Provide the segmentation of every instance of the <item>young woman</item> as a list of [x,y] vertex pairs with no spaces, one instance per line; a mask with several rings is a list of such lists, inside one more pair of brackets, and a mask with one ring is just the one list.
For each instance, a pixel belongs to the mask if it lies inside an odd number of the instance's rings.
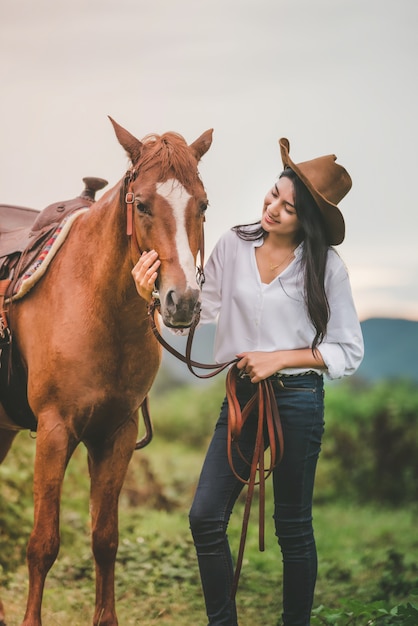
[[[216,322],[215,357],[219,363],[237,358],[242,375],[237,384],[237,397],[242,407],[253,394],[255,383],[268,378],[272,381],[283,430],[284,450],[282,462],[273,470],[274,522],[283,562],[283,625],[288,626],[309,626],[317,571],[317,557],[312,522],[312,503],[315,473],[324,427],[323,374],[333,379],[353,374],[363,358],[362,333],[354,305],[346,267],[332,246],[342,243],[345,233],[344,219],[337,205],[351,188],[350,176],[332,154],[295,165],[290,158],[288,139],[280,139],[280,147],[284,170],[265,197],[261,220],[253,224],[235,227],[220,238],[206,265],[202,297],[202,322]],[[229,518],[243,486],[230,467],[227,454],[228,405],[225,398],[203,466],[190,514],[190,525],[196,549],[209,624],[213,626],[234,626],[238,624],[235,600],[231,595],[234,573],[227,535]],[[133,271],[139,293],[148,299],[157,276],[159,264],[155,252],[146,253]],[[246,420],[239,439],[241,453],[250,460],[255,446],[257,418],[255,413]],[[237,454],[234,459],[236,472],[245,478],[250,474],[248,464]]]

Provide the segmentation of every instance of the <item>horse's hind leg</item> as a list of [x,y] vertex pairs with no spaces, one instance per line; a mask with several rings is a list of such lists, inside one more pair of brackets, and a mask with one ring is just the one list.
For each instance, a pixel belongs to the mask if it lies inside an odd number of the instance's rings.
[[59,509],[62,484],[66,467],[70,454],[66,429],[61,422],[55,419],[54,423],[47,425],[40,420],[37,435],[34,474],[34,524],[27,548],[27,558],[29,574],[29,586],[27,606],[22,626],[41,626],[41,606],[45,580],[48,572],[55,560],[59,549]]
[[93,622],[94,626],[117,626],[118,622],[116,615],[114,585],[115,563],[118,545],[118,502],[121,489],[135,444],[137,433],[137,425],[133,419],[122,429],[117,434],[114,441],[105,444],[88,446],[89,454],[89,466],[91,482],[91,500],[90,504],[92,523],[92,546],[96,567],[96,601],[94,618]]

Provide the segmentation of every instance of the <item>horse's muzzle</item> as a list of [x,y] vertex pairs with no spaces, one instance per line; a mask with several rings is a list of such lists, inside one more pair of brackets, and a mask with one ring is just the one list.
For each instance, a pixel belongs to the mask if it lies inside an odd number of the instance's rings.
[[200,310],[200,290],[188,288],[185,292],[180,293],[174,289],[169,290],[164,294],[160,294],[161,312],[164,324],[168,327],[175,328],[190,328],[196,315]]

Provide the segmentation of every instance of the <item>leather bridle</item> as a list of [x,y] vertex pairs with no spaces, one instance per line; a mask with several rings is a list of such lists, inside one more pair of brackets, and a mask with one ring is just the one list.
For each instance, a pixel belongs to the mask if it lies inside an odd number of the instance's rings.
[[131,255],[131,259],[134,266],[141,255],[141,251],[138,243],[136,231],[134,227],[134,208],[135,196],[134,192],[130,190],[131,184],[136,180],[138,172],[134,169],[127,171],[124,179],[122,195],[126,206],[126,233],[130,241]]
[[[137,169],[131,169],[126,172],[122,189],[122,194],[123,200],[126,206],[126,233],[130,241],[131,259],[134,267],[142,253],[142,251],[139,246],[136,230],[134,227],[134,211],[135,195],[131,188],[132,183],[136,180],[138,173]],[[204,265],[204,223],[205,219],[203,216],[199,251],[200,265],[197,266],[197,282],[200,287],[204,284],[204,273],[203,269]]]
[[[226,393],[228,404],[228,426],[227,449],[228,460],[231,470],[237,479],[248,486],[239,548],[231,594],[232,599],[236,595],[242,564],[252,502],[255,486],[259,484],[259,549],[264,552],[265,500],[265,481],[282,459],[284,447],[281,423],[271,379],[265,379],[254,385],[254,393],[242,410],[235,392],[243,373],[237,368],[238,358],[219,364],[200,363],[192,359],[192,347],[195,331],[200,319],[200,307],[197,307],[192,324],[189,331],[184,355],[170,345],[162,336],[156,324],[155,317],[160,308],[158,293],[154,292],[148,311],[151,328],[158,342],[171,354],[184,363],[192,374],[199,378],[211,378],[229,368],[226,378]],[[133,211],[135,195],[129,188],[137,176],[137,170],[129,170],[125,177],[123,190],[127,219],[126,233],[130,240],[131,256],[134,266],[141,254],[136,234]],[[249,415],[257,408],[257,431],[255,445],[251,460],[246,459],[239,447],[239,440],[242,429]],[[142,404],[141,408],[146,430],[144,437],[136,444],[135,449],[144,448],[152,439],[153,434],[149,408],[149,399],[147,395]],[[204,282],[204,233],[203,220],[199,253],[201,265],[197,267],[197,282],[201,287]],[[236,469],[233,458],[234,449],[249,468],[249,475],[248,479],[241,476]],[[266,469],[263,455],[267,447],[270,451],[270,461]],[[211,370],[207,373],[200,373],[195,370]]]
[[[138,175],[138,169],[132,168],[126,172],[121,191],[121,201],[126,205],[126,234],[130,243],[131,264],[135,266],[141,255],[142,251],[139,245],[136,230],[134,224],[134,214],[135,194],[131,188]],[[149,405],[149,398],[147,395],[140,406],[145,428],[145,435],[135,444],[135,450],[141,449],[147,446],[151,441],[153,437],[153,431]],[[197,268],[197,281],[200,287],[204,284],[204,274],[203,270],[204,260],[204,237],[203,218],[200,246],[199,250],[200,264]],[[157,293],[153,294],[153,302],[159,303]],[[162,336],[159,341],[163,341]]]

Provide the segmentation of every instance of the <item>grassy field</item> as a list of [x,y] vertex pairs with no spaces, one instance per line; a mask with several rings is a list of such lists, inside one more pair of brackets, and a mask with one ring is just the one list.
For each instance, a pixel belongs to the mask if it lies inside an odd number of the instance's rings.
[[[181,438],[170,422],[164,423],[162,416],[168,410],[162,403],[155,410],[155,439],[147,449],[135,453],[121,497],[120,508],[120,544],[117,562],[117,606],[120,625],[206,626],[206,620],[194,549],[189,532],[187,515],[212,424],[190,426],[192,417],[186,415],[184,419],[189,425]],[[361,606],[380,601],[386,608],[410,601],[415,603],[418,586],[418,507],[415,503],[393,507],[342,500],[322,501],[320,486],[328,481],[329,469],[325,458],[318,475],[318,496],[314,511],[315,526],[319,557],[319,574],[315,600],[316,614],[311,624],[333,624],[337,626],[391,623],[395,621],[373,622],[364,617],[350,615],[356,603]],[[72,459],[65,479],[62,509],[61,552],[47,579],[43,609],[44,626],[86,626],[91,624],[94,599],[94,576],[89,534],[88,501],[88,483],[85,451],[81,446]],[[31,489],[32,463],[35,445],[26,432],[22,433],[0,472],[4,508],[0,510],[1,550],[10,550],[10,558],[0,570],[2,589],[1,596],[6,608],[8,626],[18,626],[23,618],[27,588],[27,574],[23,551],[31,525]],[[256,502],[250,525],[237,601],[241,626],[278,626],[281,610],[281,557],[274,535],[271,498],[269,494],[266,509],[266,552],[259,553]],[[229,532],[233,553],[237,551],[241,526],[243,504],[241,500],[233,516]],[[219,398],[210,395],[206,398],[200,397],[200,402],[217,405]],[[396,621],[410,626],[418,625],[417,621]],[[13,522],[13,537],[9,533]]]

